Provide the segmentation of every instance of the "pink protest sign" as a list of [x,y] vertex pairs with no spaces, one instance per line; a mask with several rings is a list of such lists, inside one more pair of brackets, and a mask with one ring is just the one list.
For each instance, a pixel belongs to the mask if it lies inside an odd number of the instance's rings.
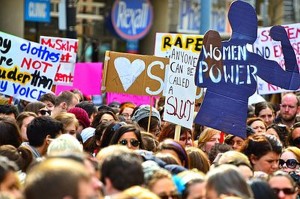
[[[130,94],[121,93],[117,93],[107,92],[107,104],[108,104],[115,101],[122,103],[123,102],[132,102],[137,105],[148,104],[150,104],[150,96],[142,96]],[[156,98],[155,96],[154,98]],[[153,101],[154,103],[154,100]]]
[[57,85],[56,88],[56,94],[60,93],[62,91],[74,89],[78,89],[82,91],[84,95],[99,95],[100,93],[100,87],[102,80],[102,69],[103,63],[76,63],[75,69],[74,76],[73,86],[63,86]]

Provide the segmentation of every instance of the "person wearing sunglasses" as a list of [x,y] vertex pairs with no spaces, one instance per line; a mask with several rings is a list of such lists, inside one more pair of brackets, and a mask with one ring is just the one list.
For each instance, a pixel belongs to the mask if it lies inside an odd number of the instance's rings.
[[271,187],[274,191],[278,197],[278,199],[296,199],[297,197],[298,189],[296,184],[289,174],[285,172],[279,170],[279,171],[274,172],[269,178],[268,182]]
[[296,123],[292,126],[290,130],[290,134],[288,136],[288,140],[290,144],[290,145],[295,146],[299,148],[300,148],[300,122],[298,122]]
[[130,149],[136,150],[137,149],[144,149],[144,146],[142,141],[140,129],[136,126],[130,124],[126,124],[124,125],[119,125],[118,128],[112,138],[110,142],[110,145],[117,144],[126,146]]
[[280,154],[279,165],[280,170],[281,170],[288,173],[293,172],[298,170],[300,166],[300,149],[296,147],[292,146],[290,146],[283,150],[283,151],[281,155]]

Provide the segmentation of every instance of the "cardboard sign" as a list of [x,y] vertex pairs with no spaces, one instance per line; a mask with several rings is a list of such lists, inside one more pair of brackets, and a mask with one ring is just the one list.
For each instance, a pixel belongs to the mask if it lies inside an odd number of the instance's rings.
[[79,40],[75,39],[53,37],[40,36],[40,43],[49,47],[62,51],[62,54],[59,66],[55,76],[55,82],[53,82],[57,85],[70,85],[70,87],[73,83],[74,77],[74,70],[75,66],[78,47],[78,41]]
[[58,67],[61,54],[60,51],[32,42],[1,32],[0,33],[0,93],[11,96],[15,98],[30,101],[35,101],[39,99],[41,95],[50,92],[54,81],[54,77]]
[[[155,56],[164,57],[170,58],[171,54],[171,50],[172,46],[175,46],[193,53],[198,53],[198,56],[202,48],[203,39],[203,35],[180,34],[161,33],[156,33],[155,48]],[[198,103],[202,102],[203,98],[203,94],[204,90],[203,89],[198,87],[196,93],[196,99],[197,103]]]
[[[271,27],[268,27],[264,28],[259,28],[258,31],[258,37],[256,41],[253,46],[253,51],[266,59],[276,61],[284,70],[285,68],[284,57],[281,48],[281,43],[278,41],[274,41],[269,35]],[[299,45],[300,41],[299,32],[300,24],[298,23],[299,24],[294,24],[286,25],[282,26],[284,27],[286,31],[291,44],[293,47],[299,67],[300,67],[300,47]],[[284,89],[269,83],[265,81],[260,78],[258,78],[258,93],[261,94],[267,94],[287,92],[288,91]]]
[[235,135],[242,137],[246,137],[246,126],[248,99],[256,90],[257,83],[256,80],[257,76],[271,83],[284,88],[292,90],[298,89],[300,85],[300,78],[297,60],[284,28],[280,26],[271,27],[270,34],[273,40],[281,41],[286,67],[284,71],[277,62],[265,59],[261,56],[249,50],[248,46],[254,43],[257,37],[257,17],[254,8],[249,4],[242,1],[236,1],[231,4],[228,15],[232,30],[232,34],[230,40],[222,42],[219,33],[215,31],[208,31],[204,37],[203,47],[199,58],[199,62],[196,70],[195,81],[197,86],[203,87],[207,88],[203,102],[194,122],[207,126]]
[[164,120],[183,126],[187,128],[192,129],[193,119],[194,113],[194,109],[196,93],[196,87],[194,83],[195,71],[198,59],[198,53],[193,53],[189,51],[173,46],[171,50],[170,62],[170,66],[168,72],[166,76],[166,96],[165,103]]
[[165,69],[169,63],[169,59],[152,56],[123,53],[107,51],[105,57],[104,69],[103,80],[103,91],[112,92],[133,94],[140,95],[150,95],[155,96],[162,95],[163,88],[165,75]]
[[71,86],[67,86],[57,85],[56,88],[56,94],[58,94],[62,91],[75,89],[79,89],[83,94],[88,95],[98,95],[102,92],[101,91],[102,73],[103,64],[101,63],[76,63],[75,68],[73,85]]

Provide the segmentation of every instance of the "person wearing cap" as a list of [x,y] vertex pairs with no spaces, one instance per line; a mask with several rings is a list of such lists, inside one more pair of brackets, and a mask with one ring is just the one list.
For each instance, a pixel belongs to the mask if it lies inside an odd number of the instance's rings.
[[82,132],[82,130],[90,126],[90,121],[87,113],[84,109],[77,107],[73,107],[75,108],[71,108],[68,112],[74,114],[77,119],[79,123],[79,125],[77,129],[77,132],[78,134]]
[[[140,127],[141,127],[143,131],[149,132],[157,136],[158,136],[160,132],[161,122],[161,118],[159,112],[153,106],[152,108],[148,105],[142,105],[138,107],[137,107],[133,113],[132,117],[132,121],[137,122]],[[149,127],[149,131],[148,130],[148,123],[150,115],[151,115]]]

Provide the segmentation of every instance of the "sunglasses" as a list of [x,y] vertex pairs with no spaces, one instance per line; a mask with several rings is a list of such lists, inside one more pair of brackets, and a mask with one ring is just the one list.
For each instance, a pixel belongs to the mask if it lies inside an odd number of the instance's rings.
[[169,195],[165,194],[161,194],[157,195],[161,198],[159,199],[169,199],[171,197],[173,199],[181,199],[180,195],[178,193],[174,193]]
[[[134,147],[135,147],[139,146],[140,142],[136,139],[130,139],[130,144]],[[118,143],[125,146],[128,144],[128,140],[124,139],[122,141],[121,139]]]
[[51,110],[41,110],[38,112],[42,115],[47,115],[45,114],[51,115]]
[[286,161],[285,161],[281,159],[279,159],[279,167],[282,168],[285,163],[287,167],[291,169],[295,169],[299,163],[297,160],[293,159],[289,159]]
[[280,192],[281,191],[286,195],[290,195],[295,193],[296,190],[293,188],[281,188],[283,189],[276,188],[272,188],[276,195],[278,195]]

